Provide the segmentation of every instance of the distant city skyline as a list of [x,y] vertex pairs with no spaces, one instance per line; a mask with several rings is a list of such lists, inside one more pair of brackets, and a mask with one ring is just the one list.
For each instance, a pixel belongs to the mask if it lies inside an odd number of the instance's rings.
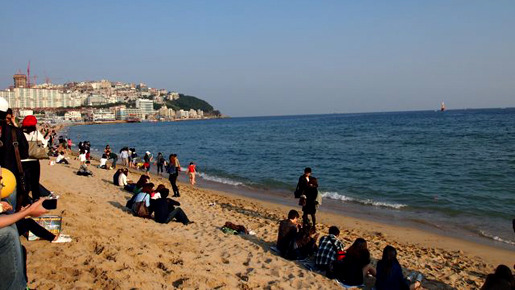
[[151,87],[193,95],[205,100],[225,114],[232,116],[254,116],[423,110],[438,109],[443,100],[448,109],[501,107],[515,107],[515,1],[439,1],[424,2],[402,1],[335,1],[313,2],[309,1],[253,2],[229,1],[189,1],[185,2],[151,1],[145,2],[99,1],[77,2],[59,1],[3,3],[0,13],[0,35],[2,52],[0,56],[0,90],[13,84],[13,75],[19,71],[26,73],[27,62],[31,61],[31,75],[36,75],[39,84],[47,77],[55,83],[106,79],[113,81],[144,83]]

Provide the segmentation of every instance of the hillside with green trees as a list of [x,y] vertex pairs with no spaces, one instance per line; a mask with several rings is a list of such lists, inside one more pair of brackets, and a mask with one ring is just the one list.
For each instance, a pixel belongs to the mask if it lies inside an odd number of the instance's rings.
[[214,108],[207,102],[203,100],[196,97],[187,95],[179,94],[179,98],[175,100],[165,102],[166,106],[175,110],[181,110],[179,109],[188,110],[193,109],[197,110],[199,109],[207,113],[209,113],[213,112]]

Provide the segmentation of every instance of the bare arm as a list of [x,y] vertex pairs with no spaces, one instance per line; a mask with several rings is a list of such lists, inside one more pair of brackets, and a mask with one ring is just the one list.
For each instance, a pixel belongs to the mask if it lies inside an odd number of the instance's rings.
[[22,208],[20,211],[13,214],[5,215],[0,215],[0,228],[6,227],[11,225],[24,218],[28,216],[36,217],[48,212],[42,205],[45,198],[41,198],[41,199],[27,207]]

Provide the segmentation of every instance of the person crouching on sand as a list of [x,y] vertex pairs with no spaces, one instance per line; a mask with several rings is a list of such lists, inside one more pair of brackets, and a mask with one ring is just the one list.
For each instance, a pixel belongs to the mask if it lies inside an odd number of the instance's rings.
[[81,165],[77,173],[77,175],[84,176],[89,176],[94,174],[88,169],[90,162],[89,160],[88,160],[83,164]]
[[196,165],[192,162],[191,161],[188,167],[188,172],[190,183],[191,185],[195,185],[196,181],[196,179],[195,181],[197,171],[196,170]]

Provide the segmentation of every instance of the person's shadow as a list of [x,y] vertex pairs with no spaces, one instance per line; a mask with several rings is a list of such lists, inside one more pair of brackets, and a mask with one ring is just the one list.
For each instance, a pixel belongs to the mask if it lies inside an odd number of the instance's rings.
[[114,207],[120,209],[125,212],[130,213],[132,213],[130,209],[129,209],[123,205],[116,201],[109,201],[109,205],[110,204]]

